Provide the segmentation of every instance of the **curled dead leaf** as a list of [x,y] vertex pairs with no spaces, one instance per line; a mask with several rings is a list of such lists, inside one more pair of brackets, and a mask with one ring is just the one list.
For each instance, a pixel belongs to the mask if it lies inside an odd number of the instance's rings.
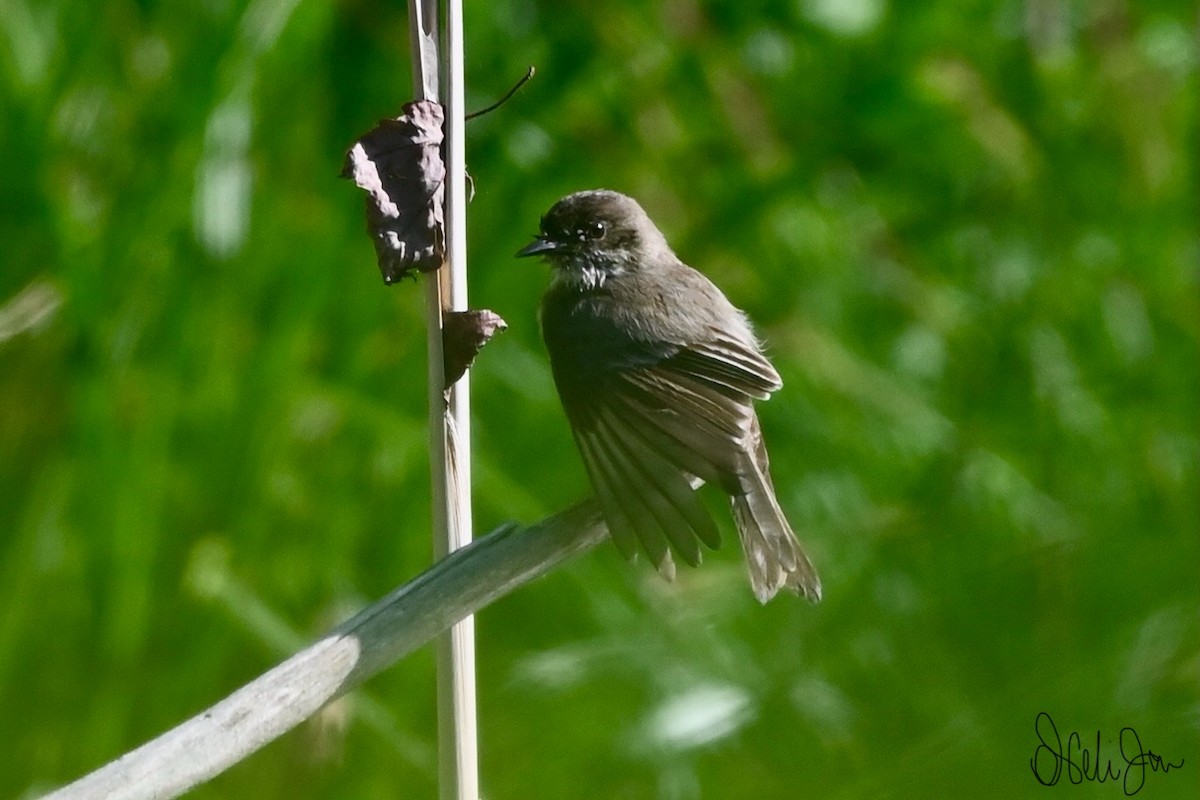
[[357,140],[347,153],[342,173],[367,193],[366,204],[367,226],[376,250],[378,265],[385,283],[390,284],[414,272],[429,272],[440,267],[445,257],[444,230],[444,183],[446,172],[442,149],[444,138],[444,108],[435,101],[420,100],[407,103],[398,118],[381,120],[377,126]]
[[445,380],[445,387],[449,388],[463,376],[481,350],[494,335],[507,329],[507,324],[499,315],[489,309],[447,312],[443,319],[443,349]]

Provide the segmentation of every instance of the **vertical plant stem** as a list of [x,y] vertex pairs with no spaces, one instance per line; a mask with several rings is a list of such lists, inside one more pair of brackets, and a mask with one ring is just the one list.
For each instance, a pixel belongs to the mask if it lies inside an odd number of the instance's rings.
[[[474,617],[468,615],[438,641],[438,666],[440,793],[442,800],[479,800],[476,703]],[[445,0],[445,45],[442,58],[446,140],[446,224],[447,266],[438,273],[443,282],[445,308],[455,311],[467,310],[465,115],[463,67],[464,44],[461,0]],[[446,421],[452,495],[448,496],[451,523],[447,528],[441,551],[434,547],[439,558],[470,543],[472,533],[469,384],[469,369],[447,393]]]
[[[438,53],[438,0],[415,0],[409,4],[414,91],[423,98],[439,100],[439,76],[444,95],[447,169],[445,204],[447,263],[425,281],[427,329],[429,430],[434,558],[441,559],[471,540],[469,392],[466,375],[448,391],[444,391],[442,317],[446,310],[466,310],[465,181],[462,69],[463,44],[461,2],[448,1],[446,12],[446,39],[442,59]],[[478,772],[473,617],[467,617],[437,639],[438,693],[439,793],[441,800],[478,800]]]

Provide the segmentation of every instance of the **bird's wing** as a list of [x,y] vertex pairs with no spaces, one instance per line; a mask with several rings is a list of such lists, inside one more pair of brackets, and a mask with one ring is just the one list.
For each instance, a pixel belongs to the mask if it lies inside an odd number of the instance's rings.
[[577,392],[569,408],[576,440],[617,546],[628,557],[637,551],[639,542],[662,572],[673,571],[670,550],[692,565],[700,561],[699,541],[715,549],[719,544],[718,530],[694,491],[701,481],[716,484],[729,494],[743,493],[747,458],[755,425],[752,399],[767,395],[780,385],[779,376],[757,349],[730,338],[715,337],[710,341],[680,349],[656,362],[607,374],[586,392]]
[[776,370],[757,347],[714,328],[709,330],[709,336],[705,341],[687,346],[663,362],[679,372],[692,375],[722,389],[732,396],[744,396],[763,400],[783,385]]

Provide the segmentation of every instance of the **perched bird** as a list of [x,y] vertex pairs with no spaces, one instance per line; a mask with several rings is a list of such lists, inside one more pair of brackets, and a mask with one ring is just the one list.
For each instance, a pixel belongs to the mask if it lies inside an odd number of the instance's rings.
[[781,387],[781,378],[764,355],[747,319],[707,277],[682,262],[637,201],[608,189],[574,193],[557,202],[541,219],[540,234],[516,256],[543,256],[555,269],[541,306],[541,327],[559,395],[611,536],[627,559],[644,549],[663,576],[674,577],[673,553],[694,566],[701,560],[700,542],[714,549],[721,543],[718,528],[695,492],[702,483],[714,484],[730,497],[755,596],[764,603],[785,587],[815,602],[821,598],[820,581],[779,506],[768,469],[768,457],[753,404]]

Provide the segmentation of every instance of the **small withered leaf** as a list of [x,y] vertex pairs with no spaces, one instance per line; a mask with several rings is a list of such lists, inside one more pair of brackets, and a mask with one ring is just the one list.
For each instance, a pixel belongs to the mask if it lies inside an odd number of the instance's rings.
[[446,171],[442,149],[444,137],[444,109],[439,103],[427,99],[406,103],[399,118],[381,120],[377,126],[357,140],[347,153],[341,176],[352,180],[367,193],[366,204],[367,228],[375,247],[379,268],[386,284],[390,284],[412,273],[436,270],[444,261],[444,183]]
[[507,324],[499,315],[489,309],[446,312],[443,321],[443,351],[445,382],[446,389],[459,380],[481,350],[494,335],[507,329]]

